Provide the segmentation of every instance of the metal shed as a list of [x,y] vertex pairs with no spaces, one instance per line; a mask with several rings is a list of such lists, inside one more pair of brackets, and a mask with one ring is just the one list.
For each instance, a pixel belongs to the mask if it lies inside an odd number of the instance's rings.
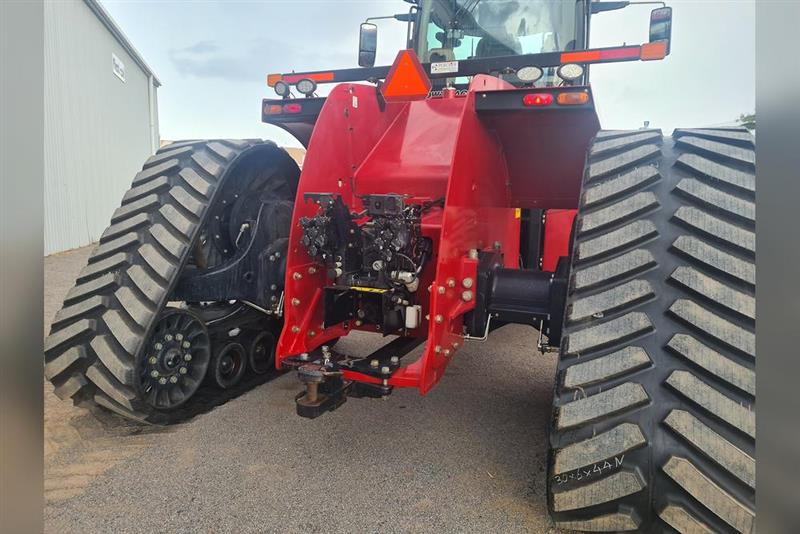
[[79,247],[97,241],[140,165],[159,147],[157,99],[156,89],[162,84],[97,0],[64,0],[44,3],[45,70],[44,223],[44,255]]

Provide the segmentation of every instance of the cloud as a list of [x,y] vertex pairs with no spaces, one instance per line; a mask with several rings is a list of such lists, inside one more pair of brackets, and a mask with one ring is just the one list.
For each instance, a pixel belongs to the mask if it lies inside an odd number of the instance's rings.
[[252,79],[256,73],[260,71],[257,64],[252,64],[252,51],[244,51],[243,53],[225,52],[215,41],[203,40],[186,47],[168,50],[168,55],[171,62],[180,75],[187,76],[193,76],[201,78],[216,78],[232,80]]
[[204,40],[205,41],[200,41],[188,47],[176,51],[174,52],[193,54],[200,54],[212,52],[216,52],[219,48],[218,44],[214,41]]
[[[182,48],[173,48],[168,51],[169,60],[181,76],[192,76],[200,78],[212,78],[236,81],[250,81],[263,78],[266,66],[273,64],[277,70],[297,69],[302,70],[326,68],[332,65],[350,66],[354,53],[331,46],[324,50],[299,51],[290,43],[284,43],[260,38],[240,42],[238,48],[225,50],[215,41],[203,40]],[[290,64],[282,63],[290,60]]]

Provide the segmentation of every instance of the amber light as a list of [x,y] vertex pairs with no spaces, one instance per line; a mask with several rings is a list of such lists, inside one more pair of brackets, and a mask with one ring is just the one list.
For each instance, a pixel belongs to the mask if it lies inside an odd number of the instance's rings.
[[626,47],[569,52],[562,53],[560,60],[561,64],[574,63],[586,63],[630,59],[636,59],[640,57],[640,46],[632,46]]
[[655,60],[660,60],[665,58],[667,54],[667,41],[655,41],[657,42],[648,43],[641,46],[641,55],[640,57],[642,61]]
[[316,73],[304,73],[288,75],[282,75],[283,82],[284,81],[291,84],[295,84],[301,80],[308,79],[318,83],[325,82],[333,82],[335,77],[333,72],[318,72]]
[[282,106],[280,105],[266,105],[265,108],[265,113],[268,114],[280,114],[282,111]]
[[542,107],[551,105],[553,102],[553,95],[549,93],[532,93],[524,95],[523,100],[523,105],[527,106]]
[[560,105],[580,105],[587,104],[589,100],[589,94],[586,92],[566,92],[560,93],[557,97],[557,103]]
[[269,74],[267,77],[267,85],[270,87],[274,87],[276,83],[282,79],[282,74]]

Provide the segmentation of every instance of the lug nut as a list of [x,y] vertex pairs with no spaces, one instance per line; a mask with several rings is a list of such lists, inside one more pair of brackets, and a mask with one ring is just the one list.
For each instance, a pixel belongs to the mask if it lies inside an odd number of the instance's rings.
[[156,370],[152,370],[150,374],[152,378],[158,378],[159,374],[160,373]]
[[438,294],[442,295],[445,294],[446,290],[444,286],[439,286],[437,289]]
[[153,356],[149,358],[148,361],[151,365],[155,365],[157,362],[157,358]]
[[300,332],[300,328],[297,326],[292,326],[291,329],[292,333],[298,333]]
[[297,272],[293,273],[293,278],[294,280],[298,280],[302,279],[302,276],[300,272]]
[[173,336],[171,334],[167,334],[165,337],[165,340],[168,342],[173,340]]
[[276,288],[279,287],[275,284],[271,284],[270,286],[270,290],[274,291],[278,289]]
[[179,373],[182,374],[187,374],[188,370],[186,367],[182,367],[179,369]]
[[294,306],[299,306],[300,304],[300,300],[297,298],[292,298],[291,300],[291,304]]
[[469,290],[467,290],[462,293],[462,299],[467,302],[472,300],[473,298],[473,292]]
[[370,365],[371,367],[376,368],[379,366],[380,361],[376,359],[372,359],[374,360],[371,360]]
[[316,268],[312,266],[308,268],[308,274],[311,275],[312,275],[316,273]]
[[180,333],[179,333],[175,335],[175,339],[178,341],[182,341],[184,336]]
[[384,374],[389,374],[390,372],[390,368],[387,366],[383,366],[381,369],[381,373]]
[[395,365],[399,363],[399,357],[397,356],[392,356],[390,360],[392,364],[396,364]]
[[462,283],[463,287],[469,289],[473,287],[474,281],[472,278],[468,277],[463,279]]
[[192,355],[190,354],[185,354],[184,357],[184,361],[188,362],[192,360]]
[[439,324],[441,324],[443,321],[443,316],[439,314],[438,313],[435,317],[435,322]]
[[189,341],[185,341],[182,343],[182,347],[186,349],[190,348],[191,346],[190,342]]
[[164,385],[168,382],[167,381],[166,377],[161,377],[159,380],[159,384]]
[[447,286],[451,288],[454,288],[456,284],[455,280],[453,278],[449,278],[447,281]]
[[174,384],[175,383],[177,383],[178,379],[178,377],[174,376],[174,375],[170,377],[169,381]]
[[160,351],[163,347],[164,346],[160,343],[155,343],[154,348],[156,349],[154,350]]

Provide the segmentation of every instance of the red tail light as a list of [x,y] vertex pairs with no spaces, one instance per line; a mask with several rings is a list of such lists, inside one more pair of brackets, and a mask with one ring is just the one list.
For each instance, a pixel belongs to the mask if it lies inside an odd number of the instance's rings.
[[535,106],[537,107],[548,106],[552,104],[554,99],[552,93],[532,93],[524,95],[523,100],[523,104],[526,106]]
[[301,104],[295,103],[290,103],[292,104],[287,104],[283,105],[283,112],[286,113],[299,113],[303,110]]

